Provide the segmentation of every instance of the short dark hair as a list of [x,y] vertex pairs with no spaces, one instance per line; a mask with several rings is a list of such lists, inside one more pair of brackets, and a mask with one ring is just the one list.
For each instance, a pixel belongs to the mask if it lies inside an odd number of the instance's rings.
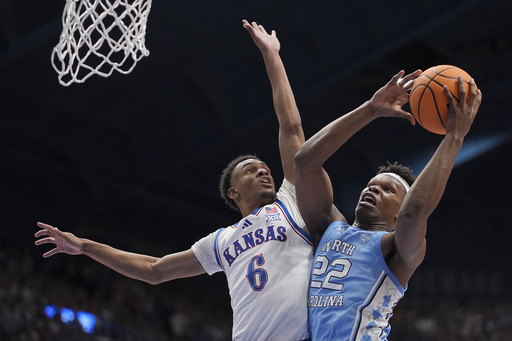
[[220,180],[219,187],[220,194],[222,198],[227,205],[227,206],[236,211],[240,211],[239,207],[236,205],[235,201],[228,196],[227,192],[231,185],[231,181],[234,169],[241,162],[249,159],[253,159],[260,160],[256,155],[250,154],[241,155],[232,160],[224,169],[221,174]]
[[379,174],[387,172],[394,173],[398,175],[404,179],[411,187],[413,184],[417,177],[417,176],[413,174],[413,170],[406,166],[401,165],[403,164],[397,164],[399,163],[395,161],[392,165],[388,160],[387,165],[388,166],[380,166],[378,171],[377,174]]

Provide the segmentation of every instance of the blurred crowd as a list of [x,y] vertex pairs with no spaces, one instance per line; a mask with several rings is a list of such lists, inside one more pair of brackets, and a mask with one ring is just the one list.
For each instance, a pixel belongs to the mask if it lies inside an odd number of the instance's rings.
[[[223,295],[211,287],[211,279],[206,275],[202,278],[180,280],[155,286],[127,278],[83,256],[58,255],[43,261],[41,256],[43,249],[27,250],[31,245],[20,247],[0,240],[0,341],[45,341],[68,340],[79,341],[86,340],[111,341],[115,340],[160,341],[186,341],[190,340],[207,341],[229,340],[231,333],[231,311],[227,292]],[[93,333],[85,333],[77,319],[64,324],[59,313],[51,318],[45,314],[45,309],[48,305],[91,313],[97,317]]]
[[[0,341],[21,341],[88,340],[109,341],[113,340],[162,341],[221,341],[230,339],[232,314],[226,288],[222,291],[211,284],[219,281],[205,275],[192,279],[179,280],[155,286],[126,278],[83,256],[54,256],[55,259],[42,260],[40,252],[30,245],[10,245],[6,240],[0,240]],[[512,284],[506,276],[483,274],[483,278],[469,278],[474,287],[462,287],[465,280],[458,276],[430,284],[427,279],[440,275],[421,271],[398,306],[392,320],[391,341],[481,341],[508,340],[512,334],[512,300],[507,289]],[[51,317],[44,313],[47,305],[92,313],[97,317],[93,332],[88,334],[76,320],[64,323],[58,313]]]

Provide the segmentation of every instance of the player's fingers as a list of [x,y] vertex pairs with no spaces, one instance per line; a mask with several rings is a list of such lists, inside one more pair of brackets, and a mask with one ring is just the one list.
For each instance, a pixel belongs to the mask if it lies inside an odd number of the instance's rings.
[[447,85],[444,85],[443,88],[443,90],[448,100],[451,101],[453,100],[453,96],[451,94]]
[[410,79],[412,80],[408,80],[404,85],[403,87],[409,94],[409,90],[413,87],[414,83],[414,79]]
[[477,112],[482,100],[482,93],[480,89],[476,89],[476,85],[474,79],[470,79],[470,86],[469,90],[470,94],[470,98],[468,100],[468,105],[471,106],[476,115]]
[[472,78],[469,83],[469,97],[468,101],[475,102],[473,101],[478,101],[478,92],[480,92],[476,89],[476,85],[474,79]]
[[419,69],[403,77],[403,79],[406,83],[407,82],[412,79],[416,78],[421,74],[421,70]]
[[37,222],[37,226],[44,229],[51,229],[55,228],[55,227],[49,224],[48,224],[41,222]]
[[39,221],[36,225],[42,229],[38,231],[33,235],[36,237],[38,237],[46,235],[53,235],[54,232],[59,230],[57,228],[51,225],[40,222]]
[[457,78],[459,91],[459,102],[461,103],[465,103],[466,97],[466,91],[464,86],[464,82],[462,76],[458,76]]
[[455,103],[454,99],[447,85],[444,85],[443,88],[444,93],[448,100],[450,105],[450,109],[452,109],[454,107]]
[[59,253],[57,249],[55,248],[43,254],[43,258],[47,258],[56,254]]
[[411,86],[412,88],[412,84],[411,80],[413,80],[419,76],[423,72],[419,69],[409,74],[402,78],[401,84],[404,84],[410,88]]
[[37,231],[34,235],[35,237],[48,236],[51,234],[47,231],[49,230],[44,229],[42,230]]
[[35,241],[35,245],[37,246],[50,243],[55,243],[55,238],[51,237],[45,237],[47,238],[40,239]]
[[481,90],[480,89],[476,90],[477,92],[477,98],[479,103],[481,103],[482,98],[483,94]]
[[473,78],[472,77],[469,83],[469,88],[471,96],[475,96],[477,93],[476,86],[475,82]]
[[404,74],[405,73],[404,70],[401,70],[400,72],[393,76],[391,80],[390,79],[390,84],[396,85],[401,78]]
[[481,90],[476,88],[476,84],[473,78],[470,80],[470,84],[469,88],[472,99],[474,97],[481,97],[482,93],[481,94]]
[[416,123],[416,121],[413,115],[408,112],[403,110],[399,110],[396,115],[399,117],[403,118],[407,120],[413,125],[417,124]]

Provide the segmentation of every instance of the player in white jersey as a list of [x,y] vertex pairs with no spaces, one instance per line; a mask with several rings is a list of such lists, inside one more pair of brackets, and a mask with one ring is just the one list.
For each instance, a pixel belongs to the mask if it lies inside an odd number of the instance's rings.
[[[294,156],[305,140],[300,117],[285,69],[279,56],[280,44],[273,30],[269,35],[262,26],[243,20],[243,26],[249,33],[262,54],[273,91],[275,112],[279,122],[279,147],[285,180],[276,198],[275,184],[267,165],[254,156],[243,156],[232,161],[224,171],[221,180],[221,195],[230,205],[239,210],[244,218],[238,224],[220,230],[201,240],[188,250],[167,255],[161,258],[127,252],[93,241],[77,237],[69,232],[63,232],[48,224],[38,223],[41,230],[36,233],[36,245],[55,244],[55,248],[42,255],[48,257],[60,253],[86,255],[124,275],[153,284],[181,278],[219,271],[226,271],[234,314],[233,338],[237,340],[302,340],[308,338],[307,313],[307,283],[311,266],[313,246],[297,209],[294,190],[295,179],[294,166]],[[269,138],[262,133],[258,138]]]
[[[285,179],[273,203],[257,209],[236,224],[216,231],[193,245],[192,249],[208,274],[225,271],[231,296],[231,303],[233,310],[233,340],[301,340],[307,338],[307,308],[305,302],[307,298],[308,281],[312,260],[312,242],[308,234],[300,227],[304,225],[297,208],[294,187]],[[305,326],[303,330],[296,326]]]
[[419,70],[403,78],[403,70],[396,75],[368,101],[353,111],[330,123],[307,141],[300,149],[296,157],[297,200],[303,218],[311,233],[319,233],[328,227],[316,250],[311,277],[309,296],[309,313],[310,335],[312,341],[331,340],[386,340],[390,330],[389,320],[395,305],[402,296],[412,275],[424,258],[426,246],[425,240],[427,220],[441,199],[457,155],[477,113],[482,96],[472,80],[469,87],[469,94],[465,93],[462,77],[458,78],[459,102],[454,99],[445,86],[445,93],[450,103],[450,112],[447,123],[447,132],[431,159],[415,181],[409,168],[394,163],[381,168],[376,176],[372,178],[360,195],[353,226],[348,225],[345,218],[333,205],[333,191],[329,177],[323,168],[324,162],[353,135],[367,124],[379,117],[403,117],[415,124],[413,116],[401,109],[408,100],[408,90],[412,87],[411,81],[420,74]]

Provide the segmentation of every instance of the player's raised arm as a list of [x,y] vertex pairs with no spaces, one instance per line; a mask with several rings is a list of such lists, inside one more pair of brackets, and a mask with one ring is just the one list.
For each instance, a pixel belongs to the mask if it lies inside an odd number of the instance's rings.
[[182,252],[171,254],[161,258],[138,254],[119,250],[105,244],[100,243],[87,239],[77,237],[73,234],[68,232],[64,232],[51,225],[39,222],[37,225],[42,229],[35,233],[35,237],[40,239],[35,241],[35,245],[54,244],[56,247],[42,255],[46,258],[59,253],[65,253],[71,255],[85,255],[110,268],[128,277],[146,282],[152,284],[156,284],[175,279],[194,276],[201,274],[205,272],[198,260],[190,249]]
[[474,121],[482,99],[482,93],[477,90],[473,79],[470,83],[469,94],[465,93],[463,81],[459,76],[458,82],[460,102],[456,102],[445,86],[445,93],[450,103],[450,112],[448,117],[446,134],[433,156],[416,180],[405,198],[398,217],[395,232],[395,254],[397,258],[397,265],[392,269],[402,283],[406,283],[416,268],[422,261],[424,257],[426,244],[425,240],[427,220],[438,204],[442,197],[456,158],[462,146],[465,137]]
[[333,206],[333,192],[329,176],[322,167],[325,161],[329,158],[347,141],[358,131],[378,117],[402,117],[414,123],[412,115],[402,110],[402,106],[408,101],[407,91],[412,85],[410,81],[422,73],[420,69],[404,77],[404,71],[399,72],[383,87],[376,92],[371,99],[356,109],[342,116],[330,123],[309,139],[305,143],[295,157],[296,173],[296,185],[298,204],[304,219],[312,234],[320,235],[330,222],[337,220],[345,220]]
[[244,19],[243,26],[250,34],[254,42],[261,51],[272,88],[274,107],[279,124],[279,144],[282,166],[285,177],[293,184],[295,184],[294,162],[293,158],[305,139],[302,127],[300,114],[288,79],[284,65],[279,54],[280,50],[280,43],[274,30],[269,34],[262,25],[259,25],[255,22],[250,23]]

